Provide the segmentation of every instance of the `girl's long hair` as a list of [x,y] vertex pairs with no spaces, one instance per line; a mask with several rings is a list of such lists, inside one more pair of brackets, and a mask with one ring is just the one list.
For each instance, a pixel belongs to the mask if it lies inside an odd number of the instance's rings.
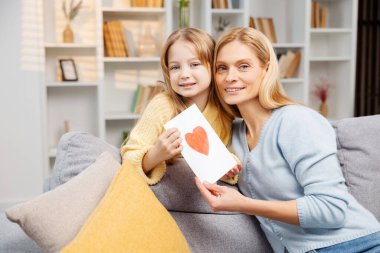
[[222,101],[218,98],[212,72],[212,65],[214,56],[215,42],[209,34],[197,28],[183,28],[177,30],[170,35],[163,47],[161,57],[161,65],[165,83],[165,89],[173,103],[173,108],[175,108],[175,115],[186,109],[184,98],[173,90],[171,86],[170,81],[168,62],[168,53],[172,45],[177,41],[186,42],[192,44],[200,61],[210,68],[210,75],[212,75],[209,94],[208,98],[208,102],[216,106],[219,120],[222,127],[222,132],[220,137],[223,139],[230,135],[230,123],[233,119],[233,116],[225,111],[226,106],[224,106]]

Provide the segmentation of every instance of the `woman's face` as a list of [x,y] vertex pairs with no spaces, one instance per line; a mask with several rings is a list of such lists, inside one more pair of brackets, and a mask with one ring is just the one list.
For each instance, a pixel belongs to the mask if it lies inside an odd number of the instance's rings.
[[216,61],[216,66],[215,81],[219,92],[226,103],[232,105],[238,105],[243,104],[254,99],[258,99],[258,94],[261,82],[266,72],[266,70],[261,64],[253,50],[244,44],[238,41],[233,41],[220,48]]

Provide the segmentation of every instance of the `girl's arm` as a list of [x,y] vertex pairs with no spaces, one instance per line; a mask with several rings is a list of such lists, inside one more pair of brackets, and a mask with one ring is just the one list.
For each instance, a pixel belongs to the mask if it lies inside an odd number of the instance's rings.
[[142,163],[142,167],[145,173],[147,173],[150,171],[160,163],[167,160],[171,159],[177,155],[181,152],[184,146],[180,145],[182,140],[180,137],[180,132],[176,128],[172,128],[167,130],[162,134],[160,136],[153,147],[149,149],[143,158]]
[[297,211],[296,200],[282,201],[268,201],[252,199],[244,196],[235,190],[227,187],[206,183],[207,182],[201,183],[199,179],[195,178],[196,184],[205,200],[209,204],[213,211],[225,211],[240,212],[252,215],[259,216],[295,225],[299,225],[299,220]]
[[157,95],[150,101],[136,125],[132,130],[125,144],[121,148],[121,155],[124,160],[128,159],[134,169],[135,168],[148,184],[155,184],[164,176],[166,169],[166,165],[164,161],[160,162],[154,162],[156,166],[148,165],[148,167],[151,166],[149,173],[143,171],[143,162],[144,158],[148,152],[155,147],[158,139],[165,131],[163,125],[174,115],[174,110],[168,95],[164,94]]

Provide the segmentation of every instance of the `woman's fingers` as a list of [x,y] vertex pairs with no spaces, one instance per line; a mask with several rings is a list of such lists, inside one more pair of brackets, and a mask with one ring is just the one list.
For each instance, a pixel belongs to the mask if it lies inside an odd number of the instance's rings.
[[200,191],[200,193],[204,196],[206,200],[210,200],[208,199],[212,198],[212,194],[210,192],[200,180],[196,177],[195,176],[195,181],[196,185]]

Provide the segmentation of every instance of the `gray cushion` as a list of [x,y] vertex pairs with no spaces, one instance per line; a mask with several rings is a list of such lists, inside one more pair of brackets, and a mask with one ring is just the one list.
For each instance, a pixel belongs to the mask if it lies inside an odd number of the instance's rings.
[[113,178],[121,166],[108,152],[103,152],[94,163],[77,176],[68,182],[50,191],[40,195],[26,202],[18,204],[6,210],[6,215],[10,221],[17,222],[20,226],[44,251],[53,253],[58,252],[75,237],[87,219],[103,197]]
[[[195,175],[186,162],[184,158],[177,158],[173,165],[167,165],[167,171],[161,181],[151,187],[156,196],[168,211],[188,212],[211,213],[215,213],[210,208],[201,195],[197,187],[196,187],[194,179]],[[231,186],[222,182],[218,182],[218,184],[236,189],[238,188],[235,186]],[[220,213],[228,213],[226,212],[217,212]],[[233,215],[237,213],[229,213]]]
[[338,158],[342,167],[342,170],[349,190],[358,201],[375,215],[378,220],[380,220],[380,201],[378,201],[380,194],[380,115],[372,116],[343,119],[332,123],[337,135]]
[[3,253],[43,253],[42,249],[38,247],[36,243],[24,233],[24,231],[15,223],[10,222],[6,217],[4,213],[0,213],[0,252]]
[[192,252],[197,253],[203,252],[207,253],[218,252],[228,253],[263,252],[267,253],[274,252],[265,238],[265,236],[261,230],[257,220],[247,215],[241,214],[235,215],[191,213],[175,212],[171,212],[172,217],[175,219],[182,232],[186,238]]
[[121,158],[118,149],[104,141],[87,133],[81,132],[70,132],[63,135],[58,143],[56,161],[50,178],[45,181],[44,187],[44,191],[49,191],[66,182],[94,163],[97,158],[105,151],[108,151],[120,164]]

